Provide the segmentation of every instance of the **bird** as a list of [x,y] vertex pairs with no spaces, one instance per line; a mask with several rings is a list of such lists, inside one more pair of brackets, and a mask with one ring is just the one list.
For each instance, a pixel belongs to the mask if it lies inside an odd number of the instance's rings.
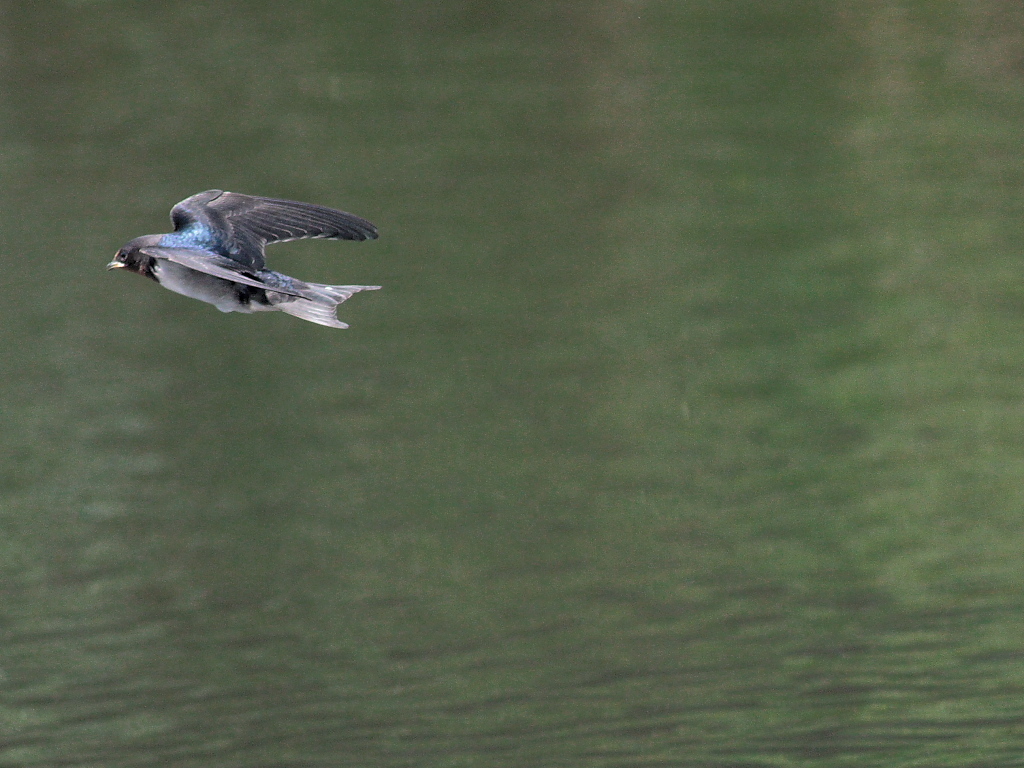
[[309,238],[365,241],[379,237],[375,225],[357,215],[314,204],[248,195],[213,189],[195,194],[176,204],[170,212],[174,232],[140,236],[121,246],[106,269],[124,269],[149,278],[173,292],[208,303],[223,312],[281,311],[310,322],[333,328],[348,328],[336,315],[336,307],[357,292],[381,288],[373,285],[330,285],[306,282],[265,268],[265,245]]

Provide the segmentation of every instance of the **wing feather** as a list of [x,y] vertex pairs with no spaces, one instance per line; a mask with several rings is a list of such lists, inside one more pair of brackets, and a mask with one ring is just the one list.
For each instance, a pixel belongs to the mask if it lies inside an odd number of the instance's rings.
[[350,213],[314,204],[253,196],[217,190],[209,190],[190,197],[174,206],[171,216],[176,232],[199,229],[217,237],[235,261],[256,269],[264,266],[264,248],[266,244],[312,238],[358,240],[376,239],[378,235],[376,227],[367,220]]
[[222,216],[235,232],[246,232],[258,236],[267,243],[306,238],[322,238],[360,240],[375,239],[378,234],[375,226],[370,222],[351,213],[313,204],[244,195],[226,192],[208,202],[208,206]]

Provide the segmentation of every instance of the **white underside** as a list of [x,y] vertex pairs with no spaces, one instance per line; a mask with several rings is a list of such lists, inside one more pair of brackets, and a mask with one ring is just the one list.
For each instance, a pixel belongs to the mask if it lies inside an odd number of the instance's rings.
[[162,286],[176,293],[211,304],[223,312],[237,312],[248,313],[278,310],[313,323],[336,328],[348,328],[347,324],[338,320],[335,314],[336,306],[355,293],[365,290],[376,290],[380,286],[336,286],[311,283],[301,283],[307,289],[312,289],[323,296],[322,303],[268,291],[269,305],[254,303],[243,304],[238,301],[236,292],[237,284],[223,279],[202,273],[164,259],[156,259],[153,268]]
[[176,293],[211,304],[223,312],[231,312],[235,311],[251,313],[257,308],[242,304],[237,300],[235,284],[225,280],[193,270],[168,260],[157,259],[153,268],[162,286]]

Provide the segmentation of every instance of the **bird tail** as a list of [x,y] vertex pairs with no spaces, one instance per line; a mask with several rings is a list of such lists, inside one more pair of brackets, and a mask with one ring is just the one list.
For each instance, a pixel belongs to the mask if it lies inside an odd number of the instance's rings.
[[336,318],[336,307],[358,292],[369,290],[378,290],[381,286],[369,286],[351,285],[341,286],[310,283],[304,283],[303,288],[316,295],[315,299],[295,298],[290,301],[282,301],[276,304],[276,308],[291,315],[320,325],[337,328],[349,328],[347,324]]

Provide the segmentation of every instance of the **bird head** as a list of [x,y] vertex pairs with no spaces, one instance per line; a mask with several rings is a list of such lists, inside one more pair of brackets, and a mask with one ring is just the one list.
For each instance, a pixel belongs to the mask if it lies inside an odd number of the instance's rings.
[[147,235],[135,239],[126,244],[116,252],[112,261],[106,265],[107,270],[118,269],[126,269],[134,273],[144,274],[152,258],[141,251],[143,247],[155,245],[160,236]]

